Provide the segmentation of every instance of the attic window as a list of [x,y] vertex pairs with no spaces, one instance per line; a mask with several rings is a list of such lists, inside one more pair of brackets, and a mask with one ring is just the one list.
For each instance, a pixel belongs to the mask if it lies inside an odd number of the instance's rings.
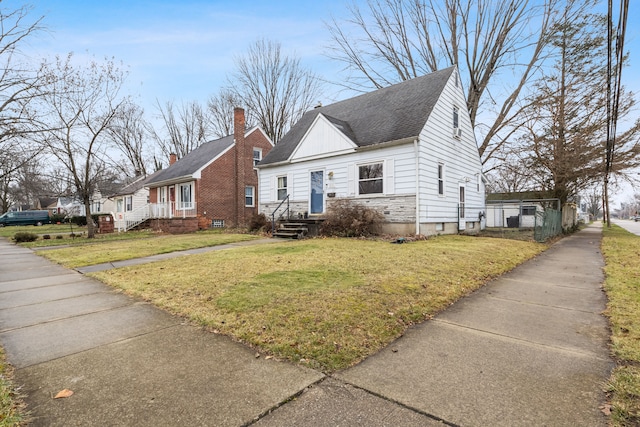
[[359,190],[359,194],[383,194],[383,164],[381,161],[380,163],[376,163],[359,166],[359,179],[358,184]]
[[253,163],[254,167],[258,162],[262,160],[262,149],[253,147]]

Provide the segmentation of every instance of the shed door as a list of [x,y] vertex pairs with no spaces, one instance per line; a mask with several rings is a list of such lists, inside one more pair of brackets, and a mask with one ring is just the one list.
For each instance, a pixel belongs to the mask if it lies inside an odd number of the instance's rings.
[[311,171],[310,174],[310,214],[319,214],[324,212],[324,185],[323,181],[324,171]]

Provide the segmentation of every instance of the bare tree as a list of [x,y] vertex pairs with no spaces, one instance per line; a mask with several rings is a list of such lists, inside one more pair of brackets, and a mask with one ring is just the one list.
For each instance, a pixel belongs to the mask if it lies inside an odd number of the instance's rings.
[[8,10],[2,7],[0,2],[0,151],[7,153],[15,153],[14,157],[4,156],[0,159],[0,178],[10,175],[40,152],[41,147],[34,144],[31,135],[41,130],[41,123],[32,105],[41,94],[43,82],[43,76],[40,69],[32,64],[29,59],[22,53],[22,48],[33,34],[41,30],[41,18],[31,19],[29,15],[30,8],[25,5],[14,10]]
[[247,120],[259,125],[276,144],[293,124],[299,120],[301,116],[317,102],[320,91],[320,81],[316,75],[301,65],[299,58],[282,53],[281,43],[265,40],[259,40],[249,47],[248,51],[235,59],[235,71],[229,76],[229,89],[233,95],[232,99],[239,101],[247,112]]
[[49,131],[44,134],[44,140],[51,154],[65,167],[74,183],[77,197],[81,200],[85,207],[88,229],[88,237],[93,238],[95,233],[91,213],[91,201],[100,180],[108,167],[110,150],[113,144],[108,136],[108,129],[121,111],[125,101],[120,93],[125,77],[124,71],[111,60],[103,62],[92,61],[85,65],[75,65],[71,54],[64,58],[56,58],[54,62],[44,64],[45,71],[51,78],[51,85],[44,97],[43,108],[47,109],[46,119],[50,122]]
[[234,107],[240,106],[242,104],[233,91],[227,88],[222,88],[217,94],[213,95],[209,98],[208,105],[209,117],[212,131],[218,138],[233,134],[233,113]]
[[162,130],[158,131],[152,127],[147,128],[151,135],[156,141],[164,157],[168,158],[171,153],[176,154],[178,159],[183,157],[188,153],[211,138],[210,121],[208,117],[208,111],[195,101],[184,103],[179,107],[175,107],[172,102],[168,102],[163,106],[157,101],[157,107],[162,125]]
[[149,136],[147,130],[148,126],[145,122],[143,109],[131,102],[127,102],[122,107],[114,118],[112,123],[107,129],[108,134],[124,157],[124,161],[118,162],[118,168],[127,176],[147,175],[147,160],[146,145]]
[[557,0],[547,0],[542,3],[525,0],[507,0],[503,1],[483,0],[368,0],[365,13],[354,2],[349,8],[350,18],[339,21],[334,19],[327,24],[331,36],[330,57],[345,64],[345,70],[350,73],[346,85],[350,89],[362,90],[382,87],[453,65],[457,65],[467,88],[467,105],[476,133],[484,135],[478,149],[484,164],[510,141],[519,127],[520,99],[523,91],[541,63]]

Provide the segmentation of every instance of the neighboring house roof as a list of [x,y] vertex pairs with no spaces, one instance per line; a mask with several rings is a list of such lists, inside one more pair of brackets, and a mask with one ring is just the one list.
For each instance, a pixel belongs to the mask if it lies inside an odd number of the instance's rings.
[[57,198],[49,197],[42,197],[40,198],[39,199],[39,203],[40,207],[44,209],[45,208],[57,202]]
[[148,182],[156,176],[159,175],[162,170],[160,170],[148,175],[139,177],[132,182],[121,189],[111,196],[109,197],[111,198],[128,195],[132,195],[143,188]]
[[167,168],[159,171],[149,180],[145,184],[145,186],[154,186],[150,184],[160,183],[173,180],[177,180],[184,177],[190,177],[217,157],[234,144],[234,139],[233,134],[219,139],[204,143]]
[[358,147],[405,139],[418,136],[428,119],[455,67],[450,67],[439,71],[323,107],[319,107],[307,112],[259,163],[258,167],[287,161],[291,156],[308,131],[317,116],[321,114]]
[[486,202],[495,201],[522,201],[526,200],[531,201],[531,200],[550,199],[554,197],[548,192],[541,190],[539,191],[508,192],[490,193],[486,194]]

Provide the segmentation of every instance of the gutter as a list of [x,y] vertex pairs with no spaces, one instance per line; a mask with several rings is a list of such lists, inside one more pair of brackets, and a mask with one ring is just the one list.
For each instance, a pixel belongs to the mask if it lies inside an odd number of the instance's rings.
[[415,138],[413,142],[414,143],[415,165],[415,172],[416,180],[415,185],[416,193],[415,197],[416,207],[416,211],[415,228],[416,226],[415,234],[417,237],[420,233],[420,185],[419,160],[419,138]]
[[178,177],[165,180],[147,183],[144,186],[144,188],[158,187],[162,186],[182,183],[192,181],[196,179],[191,175],[186,175]]

